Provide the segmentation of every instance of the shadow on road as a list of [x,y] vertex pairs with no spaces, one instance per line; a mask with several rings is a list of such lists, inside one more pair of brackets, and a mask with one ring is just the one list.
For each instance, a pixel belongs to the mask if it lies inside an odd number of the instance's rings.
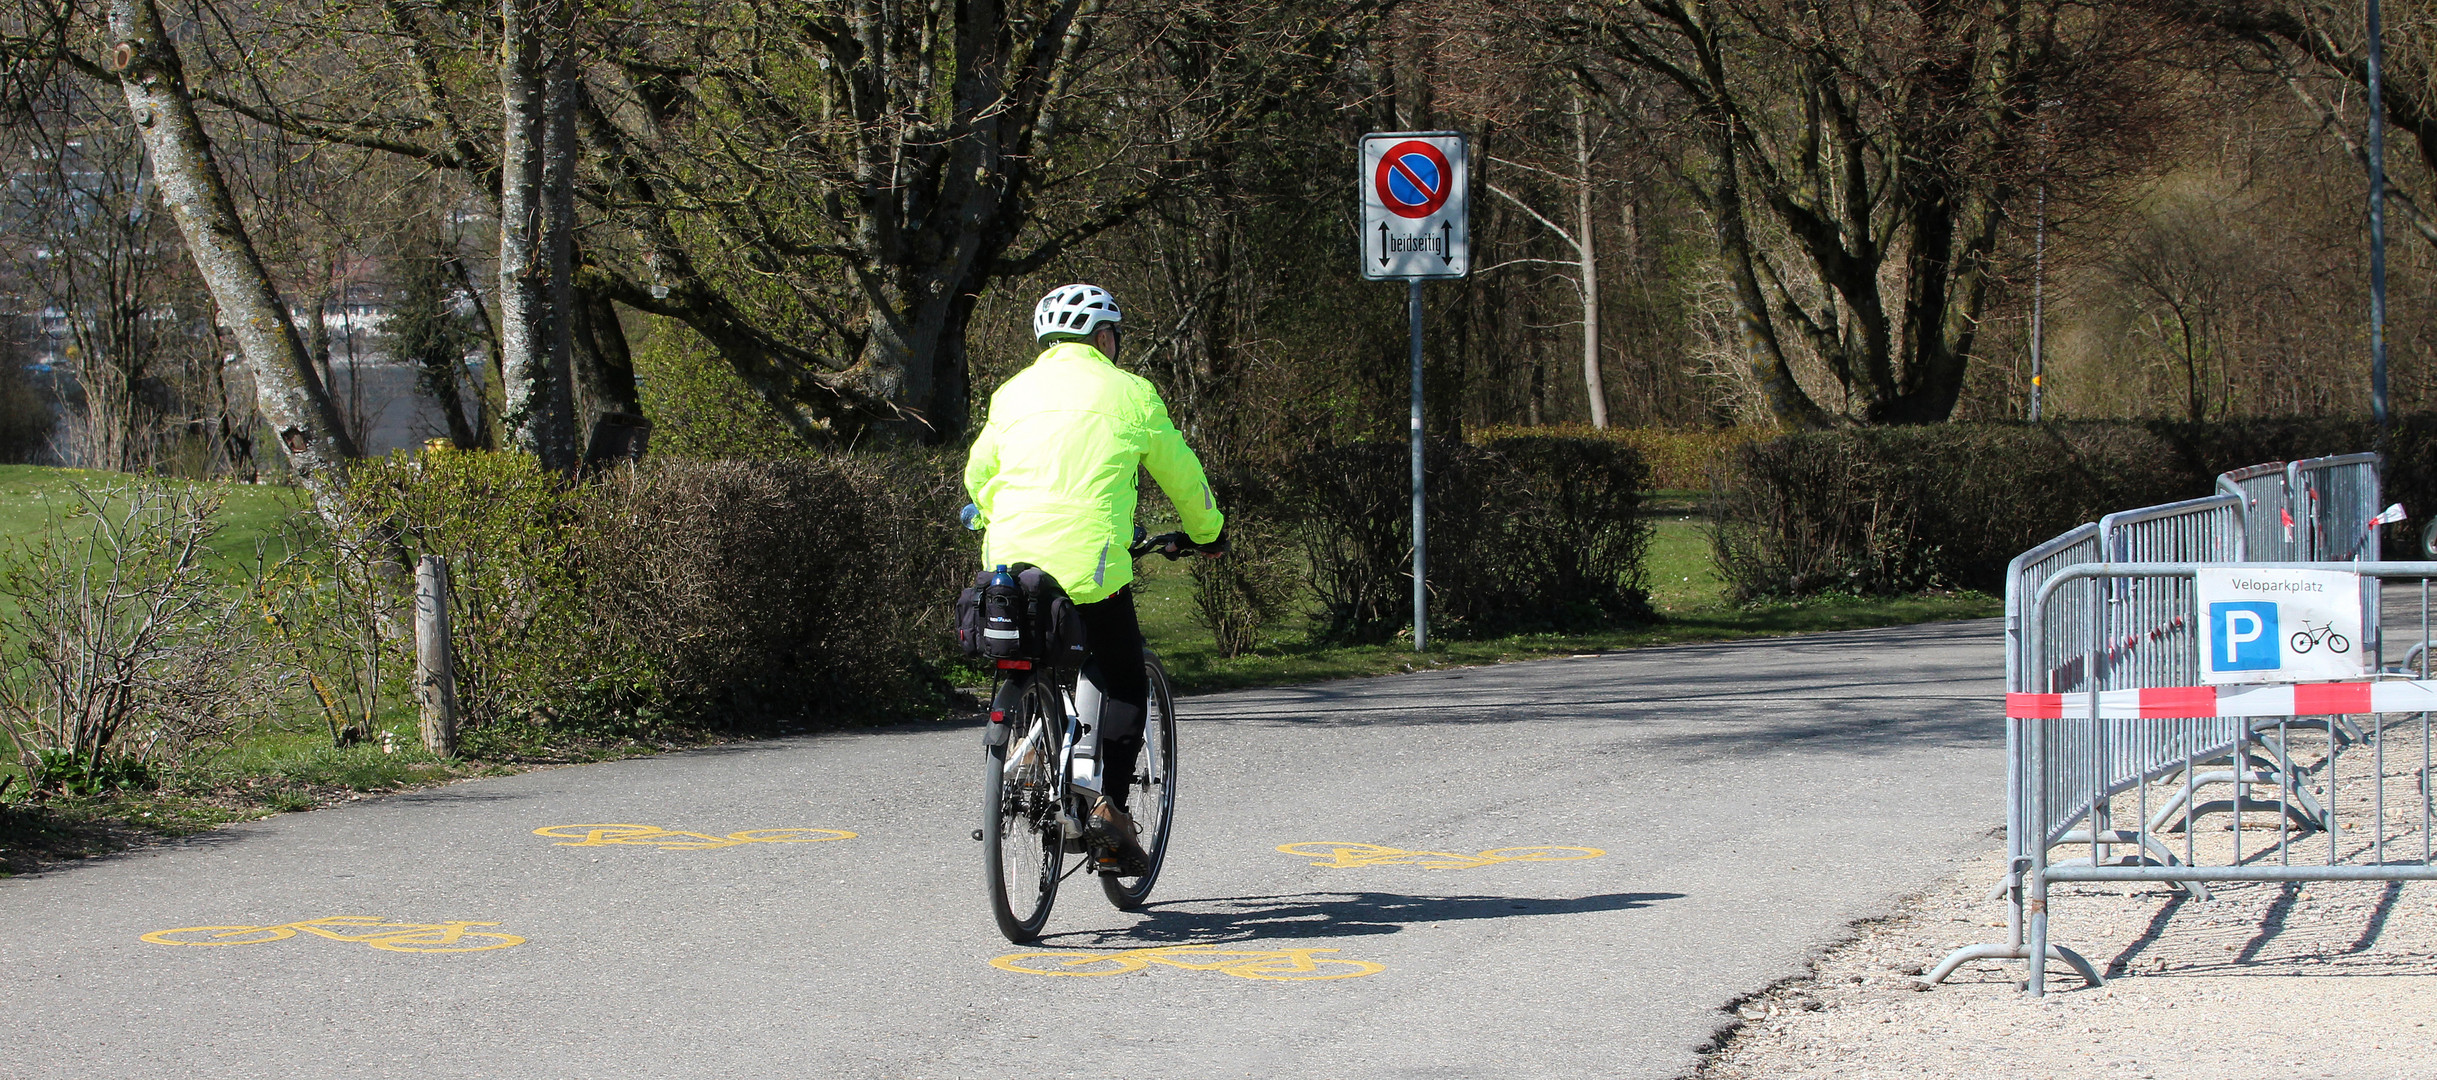
[[1380,935],[1399,932],[1411,925],[1484,919],[1631,910],[1684,896],[1676,893],[1615,893],[1576,898],[1540,898],[1475,895],[1423,896],[1370,892],[1327,892],[1290,895],[1179,900],[1147,905],[1140,913],[1142,921],[1123,929],[1084,931],[1045,936],[1038,943],[1046,947],[1103,948],[1119,944],[1219,944],[1245,941]]

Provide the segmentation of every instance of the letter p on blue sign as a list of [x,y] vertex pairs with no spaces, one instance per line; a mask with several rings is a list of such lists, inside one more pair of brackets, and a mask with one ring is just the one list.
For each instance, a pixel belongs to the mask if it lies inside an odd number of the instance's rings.
[[2215,655],[2209,657],[2209,667],[2220,671],[2273,670],[2281,667],[2277,603],[2244,601],[2212,603],[2209,614]]

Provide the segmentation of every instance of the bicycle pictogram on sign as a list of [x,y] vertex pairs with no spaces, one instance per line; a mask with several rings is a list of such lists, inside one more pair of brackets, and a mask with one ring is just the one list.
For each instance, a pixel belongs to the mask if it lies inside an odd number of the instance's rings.
[[1385,209],[1401,217],[1412,219],[1428,217],[1444,206],[1453,190],[1453,170],[1444,154],[1430,142],[1409,139],[1389,149],[1381,158],[1374,177],[1374,186]]

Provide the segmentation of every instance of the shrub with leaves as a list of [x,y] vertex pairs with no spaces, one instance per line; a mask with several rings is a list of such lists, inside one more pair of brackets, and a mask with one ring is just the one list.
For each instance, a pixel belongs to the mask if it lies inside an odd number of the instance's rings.
[[258,550],[248,601],[264,626],[268,652],[290,668],[307,689],[309,701],[336,747],[371,739],[383,696],[403,668],[392,655],[404,601],[396,545],[381,523],[360,514],[342,513],[335,522],[313,514],[299,515],[283,528],[278,545],[286,554],[272,561],[268,540]]
[[[346,503],[347,529],[368,536],[376,528],[392,532],[405,567],[429,553],[452,564],[451,617],[461,727],[476,728],[512,719],[590,719],[635,707],[633,657],[593,617],[586,591],[582,520],[585,491],[542,469],[536,458],[520,453],[437,450],[360,463],[351,471]],[[399,671],[410,665],[411,635],[389,633]],[[358,546],[357,571],[381,553]],[[408,588],[401,569],[395,591]]]

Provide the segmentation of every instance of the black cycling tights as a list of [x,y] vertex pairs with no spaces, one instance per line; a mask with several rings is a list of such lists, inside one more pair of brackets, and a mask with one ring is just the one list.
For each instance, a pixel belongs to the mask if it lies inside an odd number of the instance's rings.
[[1088,634],[1089,652],[1080,674],[1098,688],[1103,699],[1099,721],[1103,772],[1107,796],[1122,809],[1128,805],[1128,782],[1134,774],[1143,746],[1143,726],[1149,686],[1141,656],[1144,646],[1130,584],[1098,602],[1076,605]]

